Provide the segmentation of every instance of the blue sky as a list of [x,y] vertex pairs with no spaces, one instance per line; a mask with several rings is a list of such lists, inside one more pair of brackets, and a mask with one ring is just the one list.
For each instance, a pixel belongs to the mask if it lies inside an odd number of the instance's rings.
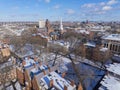
[[58,20],[62,17],[64,21],[81,21],[85,20],[100,21],[120,21],[120,0],[0,0],[0,21],[37,21],[41,19],[45,19],[47,18],[51,20],[51,21]]

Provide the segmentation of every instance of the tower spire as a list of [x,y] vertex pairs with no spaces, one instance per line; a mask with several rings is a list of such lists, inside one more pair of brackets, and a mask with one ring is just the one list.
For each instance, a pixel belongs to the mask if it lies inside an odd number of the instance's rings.
[[62,18],[61,17],[60,24],[60,30],[63,30]]

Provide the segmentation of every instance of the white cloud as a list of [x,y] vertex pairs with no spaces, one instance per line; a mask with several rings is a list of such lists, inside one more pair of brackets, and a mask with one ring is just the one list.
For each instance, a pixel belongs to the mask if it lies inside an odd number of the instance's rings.
[[59,9],[60,8],[60,4],[59,6],[58,4],[53,7],[55,9]]
[[99,8],[94,8],[94,11],[99,11]]
[[100,5],[103,6],[107,3],[104,2],[101,2]]
[[72,9],[68,9],[67,12],[67,14],[74,14],[76,12]]
[[91,8],[95,6],[95,3],[90,3],[82,5],[83,8]]
[[46,3],[50,3],[50,0],[45,0]]
[[101,9],[104,11],[107,11],[112,9],[112,7],[110,6],[105,6]]
[[96,14],[105,14],[107,12],[103,11],[100,11],[96,12]]
[[110,5],[117,4],[119,2],[116,0],[111,0],[106,4]]
[[91,16],[92,17],[96,16],[103,15],[103,16],[108,14],[109,13],[110,13],[115,10],[118,10],[118,4],[120,0],[108,0],[106,1],[105,1],[97,3],[86,3],[81,6],[81,9],[82,13],[86,15],[87,16]]

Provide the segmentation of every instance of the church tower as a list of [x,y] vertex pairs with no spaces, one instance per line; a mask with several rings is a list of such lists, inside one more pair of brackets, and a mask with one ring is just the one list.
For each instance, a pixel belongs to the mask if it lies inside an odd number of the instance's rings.
[[63,33],[63,28],[62,19],[61,17],[60,24],[60,32]]
[[46,19],[45,27],[46,27],[48,35],[52,32],[54,32],[54,31],[48,19]]

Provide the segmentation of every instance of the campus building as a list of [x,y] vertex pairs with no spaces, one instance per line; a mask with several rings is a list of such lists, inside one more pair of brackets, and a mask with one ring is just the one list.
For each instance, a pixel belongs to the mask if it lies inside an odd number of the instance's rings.
[[103,39],[103,44],[105,48],[107,48],[113,52],[113,53],[120,54],[120,34],[110,34],[112,35],[105,36],[101,39]]

